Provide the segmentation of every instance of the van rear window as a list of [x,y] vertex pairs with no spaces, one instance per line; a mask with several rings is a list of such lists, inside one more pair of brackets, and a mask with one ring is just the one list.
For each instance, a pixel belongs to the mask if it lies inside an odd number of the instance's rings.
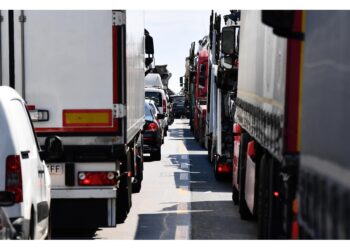
[[154,100],[155,104],[158,106],[162,106],[162,97],[161,93],[157,92],[153,92],[147,91],[145,93],[145,98],[148,99]]

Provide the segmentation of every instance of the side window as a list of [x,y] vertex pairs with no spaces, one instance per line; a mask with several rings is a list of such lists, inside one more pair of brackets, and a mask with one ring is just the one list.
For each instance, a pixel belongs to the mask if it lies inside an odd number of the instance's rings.
[[28,114],[25,108],[20,100],[14,99],[13,99],[10,106],[11,108],[11,112],[12,126],[16,135],[16,140],[19,145],[21,151],[24,150],[29,150],[33,152],[37,151],[37,143],[32,129],[31,122],[28,116]]

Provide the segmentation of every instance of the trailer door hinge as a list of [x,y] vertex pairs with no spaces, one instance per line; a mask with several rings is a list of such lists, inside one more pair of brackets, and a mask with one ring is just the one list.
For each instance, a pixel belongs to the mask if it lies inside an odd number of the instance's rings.
[[22,14],[22,15],[19,16],[19,22],[23,23],[26,22],[26,16]]
[[113,104],[113,118],[122,118],[126,116],[126,106],[123,104]]
[[122,25],[126,24],[126,15],[125,11],[119,10],[114,10],[116,11],[112,11],[112,13],[113,25],[116,26]]

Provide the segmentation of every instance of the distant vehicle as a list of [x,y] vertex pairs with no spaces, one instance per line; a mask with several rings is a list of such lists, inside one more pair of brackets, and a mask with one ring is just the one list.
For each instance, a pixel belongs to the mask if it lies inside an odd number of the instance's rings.
[[181,118],[181,116],[186,116],[186,109],[185,100],[185,96],[181,95],[173,95],[175,96],[171,96],[172,106],[172,112],[175,118]]
[[51,185],[50,175],[44,160],[55,155],[54,149],[57,149],[60,141],[57,137],[48,137],[45,144],[47,145],[46,151],[41,151],[34,132],[32,123],[24,101],[16,91],[9,87],[5,86],[0,87],[0,129],[1,133],[0,140],[0,191],[12,192],[14,195],[14,205],[3,208],[12,222],[17,219],[16,229],[19,237],[25,239],[43,239],[49,236],[49,218],[51,195],[50,189]]
[[13,205],[15,200],[15,196],[14,193],[1,191],[0,194],[0,240],[11,239],[15,239],[16,235],[16,231],[14,228],[3,207],[7,206],[11,206]]
[[151,157],[152,160],[156,160],[157,161],[161,160],[161,155],[162,135],[162,130],[160,125],[157,119],[161,119],[165,116],[164,115],[159,113],[158,114],[154,113],[153,109],[150,105],[148,101],[146,100],[144,104],[145,120],[143,140],[144,140],[144,153],[150,153]]
[[[146,102],[147,100],[153,114],[155,114],[156,119],[157,117],[157,115],[161,113],[160,112],[157,106],[156,106],[154,101],[152,100],[146,99]],[[162,132],[162,145],[164,142],[164,133],[166,125],[166,123],[165,119],[157,119],[157,120],[160,125]]]
[[155,88],[145,88],[145,98],[154,100],[156,105],[158,108],[161,114],[164,114],[166,123],[164,134],[165,136],[167,135],[168,125],[169,125],[168,122],[169,112],[168,103],[165,92],[164,90]]

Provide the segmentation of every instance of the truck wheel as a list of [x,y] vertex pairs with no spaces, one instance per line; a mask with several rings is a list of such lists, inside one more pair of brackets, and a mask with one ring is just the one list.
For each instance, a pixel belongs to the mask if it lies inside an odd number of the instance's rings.
[[137,170],[137,174],[134,179],[132,185],[132,193],[138,193],[140,192],[143,178],[143,150],[142,137],[141,139],[141,146],[137,148],[139,149],[137,151],[138,153],[136,157]]
[[232,189],[232,200],[234,204],[234,205],[238,205],[239,203],[239,192],[235,186],[233,184]]
[[270,202],[269,193],[270,195],[271,191],[269,187],[269,172],[270,168],[269,164],[268,155],[264,154],[260,162],[259,178],[258,185],[258,206],[257,210],[258,228],[258,238],[261,239],[267,239],[268,237],[269,208]]
[[161,148],[160,146],[157,150],[157,151],[151,153],[151,159],[154,161],[160,161],[161,159]]
[[[131,197],[132,193],[132,187],[131,178],[132,177],[127,174],[125,174],[120,180],[119,187],[117,191],[117,210],[116,217],[117,223],[123,223],[127,217],[128,214],[132,205],[132,201]],[[131,169],[134,166],[131,166],[131,154],[130,149],[127,153],[126,159],[123,162],[121,168],[121,172],[124,173],[128,173]]]
[[30,222],[29,225],[29,230],[28,239],[30,240],[34,240],[35,238],[35,221],[36,215],[33,207],[31,210]]
[[132,193],[139,193],[141,189],[142,183],[140,179],[139,178],[135,178],[132,184]]
[[50,210],[48,220],[48,230],[47,235],[45,239],[45,240],[49,240],[52,239],[53,231],[52,225],[52,221],[51,208]]
[[249,135],[246,133],[242,133],[241,138],[240,147],[239,166],[240,170],[239,179],[240,190],[239,195],[239,210],[240,216],[242,220],[249,220],[253,217],[247,205],[245,198],[245,186],[246,166],[246,159],[247,147],[249,139]]
[[211,164],[212,162],[211,151],[212,149],[211,148],[212,144],[211,139],[211,135],[209,135],[208,138],[208,150],[207,148],[208,156],[208,160]]

